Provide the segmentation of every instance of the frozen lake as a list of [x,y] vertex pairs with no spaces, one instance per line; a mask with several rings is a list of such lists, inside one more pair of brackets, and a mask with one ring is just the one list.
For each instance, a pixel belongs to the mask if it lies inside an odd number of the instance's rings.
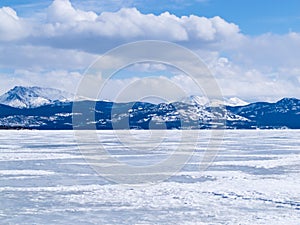
[[[223,141],[218,153],[208,149],[211,131],[199,131],[196,146],[193,140],[194,131],[138,131],[125,132],[116,137],[112,131],[97,131],[98,140],[89,142],[88,138],[78,144],[73,131],[0,131],[0,224],[299,224],[300,218],[300,130],[274,130],[228,131],[218,138]],[[99,145],[104,146],[105,153],[101,159],[102,170],[96,170],[88,164],[89,160],[97,158],[90,152]],[[143,171],[143,179],[147,175],[152,183],[145,183],[140,185],[124,184],[134,176],[139,177],[139,171]],[[162,171],[163,176],[159,176],[159,165],[174,155],[179,157],[172,161],[171,170]],[[200,166],[207,152],[214,161],[203,171]],[[186,156],[191,156],[184,165],[176,167],[176,162]],[[123,165],[134,169],[134,173],[127,177]],[[90,137],[89,131],[85,131],[85,136]],[[99,175],[103,170],[104,176]],[[155,175],[157,179],[151,180]]]

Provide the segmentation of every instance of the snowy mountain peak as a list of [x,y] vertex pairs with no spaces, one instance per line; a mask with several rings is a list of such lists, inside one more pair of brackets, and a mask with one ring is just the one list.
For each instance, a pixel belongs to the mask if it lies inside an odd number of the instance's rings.
[[208,97],[204,96],[191,95],[190,97],[183,99],[183,102],[186,103],[194,105],[203,106],[218,106],[222,105],[229,106],[244,106],[249,104],[249,103],[244,101],[244,100],[237,98],[238,97],[224,98],[223,100],[213,99],[210,100]]
[[207,97],[203,96],[201,96],[191,95],[189,98],[188,102],[194,105],[199,105],[203,106],[208,105],[210,101]]
[[229,98],[225,100],[225,105],[230,106],[244,106],[249,104],[249,103],[241,99],[236,97],[231,97],[233,98]]
[[71,101],[73,97],[73,95],[69,93],[55,89],[51,88],[31,87],[15,86],[15,87],[7,92],[1,96],[0,97],[0,104],[8,105],[13,107],[20,108],[33,108],[53,103],[57,101]]

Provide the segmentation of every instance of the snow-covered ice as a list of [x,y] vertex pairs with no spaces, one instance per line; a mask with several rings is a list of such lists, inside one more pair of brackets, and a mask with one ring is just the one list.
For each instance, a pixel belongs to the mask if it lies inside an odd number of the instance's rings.
[[[150,184],[134,185],[122,184],[108,180],[97,173],[87,162],[81,153],[72,131],[0,131],[0,224],[300,224],[300,132],[296,130],[257,130],[247,131],[243,130],[231,131],[227,130],[224,134],[223,143],[213,163],[204,172],[198,168],[210,137],[211,131],[150,131],[158,137],[166,135],[158,148],[149,141],[149,131],[131,131],[121,138],[114,138],[114,131],[98,131],[99,143],[105,146],[107,153],[119,161],[132,166],[153,165],[167,159],[171,154],[185,154],[186,150],[195,146],[188,139],[182,140],[184,148],[178,153],[175,147],[182,132],[199,132],[199,141],[193,155],[183,168],[164,181]],[[126,135],[130,135],[127,145],[135,140],[134,149],[126,148],[124,142]],[[91,148],[94,143],[81,143]],[[119,165],[107,165],[113,168]]]

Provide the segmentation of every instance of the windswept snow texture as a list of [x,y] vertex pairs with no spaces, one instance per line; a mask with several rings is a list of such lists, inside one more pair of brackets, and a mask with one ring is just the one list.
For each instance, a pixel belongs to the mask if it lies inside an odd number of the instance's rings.
[[[206,171],[199,171],[199,161],[208,142],[211,131],[199,131],[200,138],[194,155],[182,170],[163,182],[159,182],[151,185],[131,186],[111,182],[100,176],[86,163],[79,150],[72,131],[0,131],[0,224],[187,224],[299,224],[300,218],[300,132],[296,130],[279,130],[225,131],[224,140],[220,151],[214,161]],[[175,153],[173,148],[183,132],[199,132],[197,131],[156,131],[151,134],[162,136],[167,134],[168,138],[164,139],[165,146],[172,147],[158,150],[146,151],[136,148],[132,150],[126,149],[114,135],[114,131],[97,131],[101,144],[106,145],[111,155],[128,164],[147,164],[156,163],[159,159],[164,160],[170,154]],[[141,140],[142,146],[151,144],[146,141],[150,131],[131,131],[127,134]],[[193,146],[190,140],[182,140],[185,150]],[[94,147],[85,142],[86,147]]]

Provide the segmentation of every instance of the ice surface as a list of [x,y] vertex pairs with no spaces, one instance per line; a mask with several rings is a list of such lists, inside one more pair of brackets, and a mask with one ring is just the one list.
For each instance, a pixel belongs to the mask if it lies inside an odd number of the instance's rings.
[[[212,131],[200,131],[199,139],[194,154],[183,168],[164,181],[151,184],[135,185],[126,185],[109,181],[95,172],[87,163],[80,151],[72,131],[0,131],[0,224],[300,224],[300,132],[296,130],[258,130],[240,131],[226,131],[218,155],[208,169],[200,171],[199,166]],[[119,139],[114,137],[113,131],[98,131],[99,143],[104,145],[110,155],[119,161],[132,166],[153,165],[175,153],[186,154],[188,148],[194,148],[194,143],[189,143],[189,139],[183,140],[185,147],[177,152],[176,147],[183,132],[198,132],[196,131],[150,131],[133,131],[127,132]],[[163,137],[157,146],[153,144],[153,139],[148,136]],[[94,142],[81,144],[93,148]],[[124,146],[125,135],[129,136]],[[130,149],[131,143],[137,143]]]

